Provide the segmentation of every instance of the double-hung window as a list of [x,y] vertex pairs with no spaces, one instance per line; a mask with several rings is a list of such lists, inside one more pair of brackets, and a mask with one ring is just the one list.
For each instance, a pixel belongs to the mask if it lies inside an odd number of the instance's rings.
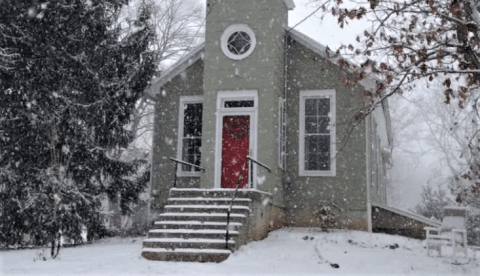
[[335,144],[335,90],[316,90],[312,91],[300,91],[300,122],[299,149],[299,174],[302,176],[335,176],[336,172],[335,155],[336,155]]
[[[189,163],[199,166],[201,166],[201,155],[202,133],[203,96],[187,96],[185,97],[181,97],[180,101],[179,122],[179,138],[177,158]],[[186,165],[181,165],[178,169],[179,176],[200,176],[200,169]]]

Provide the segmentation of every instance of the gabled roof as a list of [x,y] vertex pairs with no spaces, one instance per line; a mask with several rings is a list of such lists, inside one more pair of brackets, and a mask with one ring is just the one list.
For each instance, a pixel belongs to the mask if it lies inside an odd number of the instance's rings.
[[[286,31],[288,31],[293,39],[321,56],[326,59],[331,59],[333,58],[328,56],[326,51],[326,47],[320,43],[304,34],[294,29],[290,29]],[[388,144],[393,148],[393,136],[391,128],[391,119],[390,117],[388,101],[384,100],[381,105],[384,114],[387,134],[388,138]],[[365,89],[376,89],[377,82],[381,81],[374,77],[369,77],[361,80],[360,83]]]
[[152,86],[154,85],[160,87],[178,75],[182,72],[188,67],[200,59],[203,59],[205,52],[205,43],[202,43],[196,47],[191,51],[168,68],[166,71],[162,72],[160,77],[154,79],[151,84]]
[[[157,78],[152,81],[152,85],[158,86],[162,86],[169,81],[182,72],[188,67],[197,61],[205,56],[205,43],[202,43],[195,48],[190,52],[180,59],[161,74],[161,76]],[[326,52],[326,47],[322,44],[302,33],[294,29],[290,29],[289,27],[284,28],[290,35],[293,39],[321,56],[326,59],[334,59],[335,57],[328,56]],[[368,89],[375,89],[377,80],[373,78],[368,78],[361,81],[362,86]]]
[[[157,78],[153,80],[151,84],[160,87],[162,86],[172,79],[198,60],[204,57],[205,53],[205,43],[202,43],[172,65]],[[309,37],[294,29],[285,28],[291,35],[297,41],[318,54],[327,59],[326,47]],[[290,2],[294,8],[293,0],[285,0],[288,7]]]

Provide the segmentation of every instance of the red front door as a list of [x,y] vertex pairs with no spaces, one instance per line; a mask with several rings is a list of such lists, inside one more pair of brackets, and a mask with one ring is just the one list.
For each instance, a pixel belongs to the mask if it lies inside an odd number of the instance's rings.
[[246,186],[248,182],[248,166],[246,163],[246,158],[249,154],[250,122],[250,116],[245,116],[227,116],[223,117],[222,144],[222,163],[221,186],[223,188],[235,188],[238,181],[241,189]]

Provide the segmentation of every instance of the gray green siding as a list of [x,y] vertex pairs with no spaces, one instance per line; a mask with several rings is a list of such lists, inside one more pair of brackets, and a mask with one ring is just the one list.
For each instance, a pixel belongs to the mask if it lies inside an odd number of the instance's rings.
[[[314,215],[320,201],[332,201],[341,209],[341,215],[342,227],[361,229],[367,229],[366,152],[365,123],[360,123],[354,128],[352,133],[348,133],[354,114],[364,106],[364,102],[361,89],[355,89],[344,87],[341,83],[341,78],[348,76],[345,72],[331,62],[293,40],[289,40],[288,63],[287,116],[287,170],[285,174],[285,201],[287,209],[286,220],[287,225],[298,226],[314,226],[318,224]],[[322,90],[325,89],[336,89],[336,144],[337,152],[335,177],[309,177],[299,176],[299,94],[301,90]]]
[[[283,197],[281,179],[282,172],[278,167],[278,96],[283,95],[284,87],[284,27],[287,23],[287,8],[283,0],[260,0],[256,1],[246,0],[224,0],[222,1],[209,1],[209,5],[215,5],[207,18],[206,37],[205,77],[204,89],[205,93],[202,160],[205,160],[206,172],[201,179],[201,188],[213,188],[213,182],[215,170],[215,148],[216,120],[216,100],[218,91],[231,91],[254,90],[258,91],[259,102],[258,121],[257,158],[274,170],[267,176],[265,182],[258,186],[259,190],[275,193],[275,204],[283,205]],[[220,38],[225,29],[233,24],[247,24],[256,33],[257,45],[251,56],[239,61],[231,60],[223,54],[220,44]],[[234,74],[237,67],[240,73],[239,75]],[[264,175],[264,171],[258,169],[259,174]]]
[[[178,133],[180,97],[185,96],[203,95],[203,60],[198,60],[185,70],[185,71],[168,82],[163,87],[164,93],[161,92],[162,87],[151,86],[151,91],[159,95],[156,97],[154,127],[151,184],[151,190],[154,200],[153,205],[160,209],[165,204],[169,189],[173,187],[174,173],[174,167],[173,162],[169,160],[170,157],[177,158]],[[177,187],[199,187],[199,177],[177,177]]]

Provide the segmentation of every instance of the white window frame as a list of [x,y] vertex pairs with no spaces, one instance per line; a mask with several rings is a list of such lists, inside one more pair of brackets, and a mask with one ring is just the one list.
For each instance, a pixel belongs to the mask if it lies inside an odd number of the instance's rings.
[[278,142],[278,164],[280,169],[285,170],[285,163],[286,157],[285,159],[286,151],[286,103],[285,99],[280,97],[279,100],[279,114],[278,135],[279,135]]
[[[222,139],[223,129],[223,116],[247,115],[251,117],[250,126],[250,154],[255,160],[257,157],[257,140],[258,118],[258,90],[241,90],[239,91],[218,91],[217,94],[216,138],[215,147],[216,147],[215,154],[215,171],[214,188],[221,188]],[[229,108],[225,108],[224,105],[226,101],[242,101],[245,100],[254,100],[254,107]],[[253,189],[257,189],[256,177],[252,178]],[[257,167],[254,163],[252,172],[255,177],[257,174]],[[246,189],[251,189],[250,187],[246,187]]]
[[[257,40],[254,32],[248,25],[244,24],[235,24],[230,26],[225,30],[221,36],[221,48],[224,54],[229,58],[233,60],[241,60],[251,55],[255,48],[257,43]],[[245,32],[250,36],[251,40],[251,45],[248,51],[240,55],[237,55],[231,52],[228,48],[228,40],[234,32]]]
[[[300,103],[299,126],[299,176],[329,176],[331,177],[336,176],[336,91],[332,89],[330,90],[312,90],[300,91]],[[308,98],[330,98],[330,154],[331,158],[330,162],[330,171],[319,171],[305,170],[305,100]]]
[[[184,110],[183,106],[186,104],[194,104],[201,103],[203,107],[203,96],[181,96],[179,106],[179,116],[177,148],[177,159],[182,160],[183,147],[184,123]],[[182,166],[180,163],[177,167],[177,177],[201,177],[201,171],[194,171],[188,172],[182,171]]]

